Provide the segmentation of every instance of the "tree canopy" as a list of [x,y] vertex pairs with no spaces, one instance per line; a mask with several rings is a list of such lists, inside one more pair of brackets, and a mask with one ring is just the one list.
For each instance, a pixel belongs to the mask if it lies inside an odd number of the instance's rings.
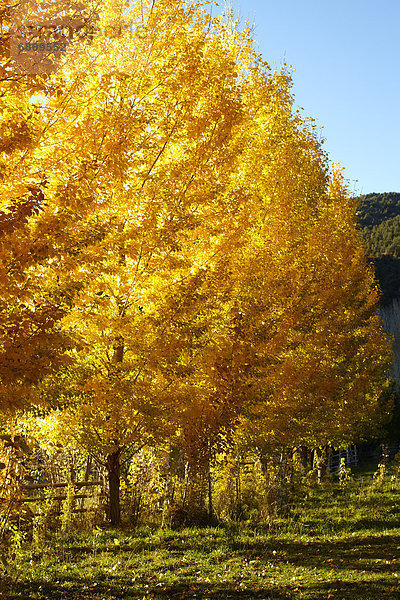
[[[27,82],[3,82],[4,127],[8,132],[1,193],[3,234],[0,258],[3,266],[1,289],[3,336],[0,360],[4,405],[20,401],[26,387],[61,420],[81,445],[102,458],[108,469],[114,504],[111,520],[118,523],[119,468],[121,452],[148,444],[178,443],[195,464],[207,461],[211,447],[225,443],[239,426],[251,445],[343,444],[372,430],[388,416],[388,407],[378,402],[386,383],[390,352],[375,312],[379,294],[356,229],[355,208],[338,167],[331,168],[313,123],[294,108],[289,68],[274,73],[255,51],[250,28],[239,29],[219,16],[212,19],[201,2],[178,0],[124,3],[108,0],[99,10],[99,30],[118,26],[119,35],[77,38],[69,47],[55,72],[41,79],[35,97]],[[131,33],[143,26],[141,36]]]

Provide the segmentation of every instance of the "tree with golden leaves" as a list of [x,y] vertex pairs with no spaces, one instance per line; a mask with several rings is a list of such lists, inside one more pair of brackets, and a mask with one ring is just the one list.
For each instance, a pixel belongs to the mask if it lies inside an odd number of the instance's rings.
[[[46,206],[32,223],[34,234],[40,237],[51,231],[53,255],[42,271],[43,288],[58,289],[68,311],[62,322],[64,332],[75,339],[75,367],[62,379],[48,378],[46,393],[77,398],[73,420],[80,442],[101,454],[108,469],[112,510],[109,516],[114,523],[119,521],[118,493],[120,454],[131,444],[139,445],[160,435],[173,435],[183,423],[194,426],[187,414],[204,404],[204,384],[192,364],[204,347],[210,344],[210,326],[225,309],[218,302],[222,288],[228,294],[230,282],[220,285],[216,278],[227,254],[241,241],[251,208],[241,192],[246,184],[235,177],[246,128],[246,107],[239,96],[247,63],[251,60],[250,42],[244,34],[236,47],[230,44],[226,29],[217,20],[213,24],[199,4],[159,2],[144,12],[137,7],[128,16],[110,4],[103,9],[99,29],[120,23],[122,36],[114,38],[100,36],[72,44],[63,64],[53,78],[55,89],[64,91],[49,97],[42,116],[48,127],[34,158],[47,177]],[[131,29],[145,19],[147,36],[132,36]],[[58,389],[70,377],[72,388]]]
[[34,156],[46,126],[39,107],[34,100],[35,95],[46,90],[47,82],[46,76],[19,71],[12,59],[11,47],[14,25],[13,17],[22,2],[3,2],[0,7],[0,26],[1,32],[0,55],[0,390],[0,410],[14,410],[39,399],[34,386],[46,375],[68,360],[66,353],[68,343],[57,324],[64,312],[53,290],[44,287],[41,273],[42,263],[51,259],[51,244],[49,231],[40,236],[32,230],[32,224],[45,205],[46,179]]
[[364,249],[356,228],[355,206],[347,191],[340,170],[334,169],[326,183],[315,195],[315,204],[305,222],[303,212],[297,236],[292,234],[296,219],[295,210],[291,219],[270,213],[270,219],[260,237],[254,241],[244,274],[241,310],[243,343],[249,367],[242,388],[251,399],[243,414],[240,432],[248,447],[258,447],[261,455],[272,449],[304,446],[321,448],[327,445],[342,447],[379,433],[379,427],[390,419],[391,406],[380,401],[383,390],[388,386],[391,361],[391,351],[377,313],[379,295],[372,268],[366,261]]
[[[376,297],[356,234],[352,210],[340,180],[332,178],[330,193],[327,162],[312,125],[294,111],[289,72],[272,73],[254,49],[250,31],[228,27],[221,17],[211,18],[200,1],[160,0],[129,4],[107,1],[99,13],[98,31],[115,31],[119,35],[94,35],[71,44],[55,73],[40,115],[45,127],[31,158],[46,182],[42,209],[27,220],[32,240],[48,240],[51,250],[28,270],[32,279],[40,278],[42,289],[56,299],[61,310],[60,333],[70,340],[70,365],[60,373],[50,373],[38,387],[41,397],[54,406],[72,436],[108,467],[111,523],[120,521],[119,488],[121,456],[129,449],[171,440],[182,445],[194,464],[209,460],[210,450],[223,435],[227,441],[240,420],[254,446],[266,436],[276,444],[321,438],[321,417],[333,411],[326,435],[339,437],[354,429],[354,395],[365,420],[382,386],[386,347],[372,315]],[[375,382],[368,393],[369,377]]]

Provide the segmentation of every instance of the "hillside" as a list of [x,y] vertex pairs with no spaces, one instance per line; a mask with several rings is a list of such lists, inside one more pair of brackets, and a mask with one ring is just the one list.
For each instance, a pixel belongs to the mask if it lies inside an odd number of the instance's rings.
[[384,306],[390,304],[394,298],[400,298],[400,193],[373,193],[358,197],[359,206],[358,215],[361,234],[366,246],[368,254],[374,263],[376,273],[382,292],[381,304]]
[[[386,332],[392,338],[394,358],[392,369],[392,376],[399,386],[400,384],[400,193],[375,193],[357,197],[359,203],[358,216],[360,230],[369,256],[374,263],[376,276],[382,291],[380,314]],[[398,387],[395,396],[395,406],[393,419],[387,430],[390,439],[399,440],[400,420],[400,393]]]
[[358,197],[359,205],[358,215],[360,224],[362,228],[366,227],[370,229],[399,215],[400,215],[400,193],[396,193],[372,193],[364,195]]

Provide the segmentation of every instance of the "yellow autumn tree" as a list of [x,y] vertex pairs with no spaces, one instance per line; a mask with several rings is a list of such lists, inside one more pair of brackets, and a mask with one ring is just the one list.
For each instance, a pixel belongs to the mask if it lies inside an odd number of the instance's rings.
[[[63,330],[75,339],[75,367],[61,379],[48,378],[45,393],[58,395],[58,403],[76,398],[78,405],[73,407],[73,422],[80,441],[103,455],[110,474],[111,521],[119,521],[118,492],[120,454],[127,446],[175,432],[183,422],[194,428],[187,413],[198,412],[197,400],[204,402],[201,375],[186,378],[192,372],[191,353],[210,342],[209,324],[224,309],[217,303],[222,287],[215,279],[215,267],[240,242],[251,209],[243,193],[246,183],[236,179],[247,115],[239,94],[250,57],[250,42],[244,34],[237,46],[230,43],[225,29],[217,20],[213,25],[199,3],[161,2],[146,11],[132,9],[132,14],[125,14],[114,4],[106,5],[99,28],[122,27],[121,37],[112,38],[100,36],[74,44],[53,79],[57,94],[50,95],[42,116],[48,128],[34,157],[47,177],[46,208],[31,221],[32,232],[40,237],[51,230],[53,255],[41,272],[43,288],[58,289],[58,298],[63,298],[68,315],[63,320]],[[130,29],[145,20],[147,36],[132,36]],[[59,388],[69,378],[74,383],[64,391]]]
[[[178,0],[126,3],[105,1],[92,35],[72,43],[49,80],[40,116],[44,129],[32,152],[32,162],[45,181],[41,210],[28,216],[26,227],[42,259],[26,266],[25,274],[55,300],[60,314],[60,332],[70,343],[68,367],[43,377],[36,393],[49,404],[78,442],[99,456],[109,471],[110,519],[114,525],[120,521],[119,484],[121,455],[129,448],[172,441],[181,444],[193,464],[208,461],[210,448],[224,438],[226,444],[239,421],[254,446],[261,445],[265,436],[277,445],[321,438],[321,433],[335,439],[354,431],[354,393],[364,419],[377,402],[387,351],[372,315],[376,300],[343,185],[334,177],[330,193],[327,161],[312,125],[294,111],[289,71],[274,73],[255,51],[249,29],[240,32],[219,17],[211,19],[201,2]],[[328,413],[334,415],[325,431],[318,419]],[[374,377],[374,387],[368,390],[369,377]]]
[[37,93],[46,89],[46,77],[17,71],[10,52],[14,22],[13,15],[19,3],[2,2],[0,6],[0,26],[1,32],[0,55],[0,410],[14,409],[39,400],[33,389],[40,379],[63,363],[66,356],[67,340],[56,325],[63,313],[52,291],[43,287],[40,270],[42,261],[49,258],[49,233],[39,239],[33,234],[29,221],[43,209],[46,179],[34,159],[34,151],[40,143],[40,138],[45,127],[40,110],[32,100]]
[[315,197],[315,206],[307,221],[302,222],[297,239],[289,234],[280,214],[276,223],[272,215],[261,236],[254,240],[244,273],[242,303],[242,333],[248,364],[248,377],[243,380],[247,395],[251,400],[245,410],[239,431],[248,448],[259,448],[261,455],[273,450],[305,445],[314,449],[329,445],[341,447],[378,433],[381,425],[390,418],[391,406],[380,403],[381,393],[388,384],[391,360],[391,351],[377,314],[378,293],[372,270],[365,258],[364,249],[356,229],[355,206],[346,189],[340,171],[333,170],[330,179]]

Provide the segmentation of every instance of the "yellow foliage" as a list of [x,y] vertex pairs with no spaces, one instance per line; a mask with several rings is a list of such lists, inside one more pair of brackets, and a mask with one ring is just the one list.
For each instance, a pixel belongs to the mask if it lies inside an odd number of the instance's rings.
[[99,11],[98,30],[118,27],[118,36],[96,35],[76,39],[51,76],[3,83],[1,127],[3,134],[0,191],[0,316],[4,331],[0,347],[1,407],[31,401],[46,403],[56,411],[44,420],[51,440],[63,435],[102,457],[178,437],[193,465],[207,462],[211,446],[227,444],[238,423],[250,446],[345,442],[368,431],[385,418],[388,410],[377,402],[388,373],[391,354],[375,315],[378,292],[355,227],[355,208],[338,167],[331,169],[312,122],[294,110],[289,68],[274,73],[256,52],[249,28],[241,31],[218,18],[210,18],[203,2],[181,0],[125,3],[107,0]]

